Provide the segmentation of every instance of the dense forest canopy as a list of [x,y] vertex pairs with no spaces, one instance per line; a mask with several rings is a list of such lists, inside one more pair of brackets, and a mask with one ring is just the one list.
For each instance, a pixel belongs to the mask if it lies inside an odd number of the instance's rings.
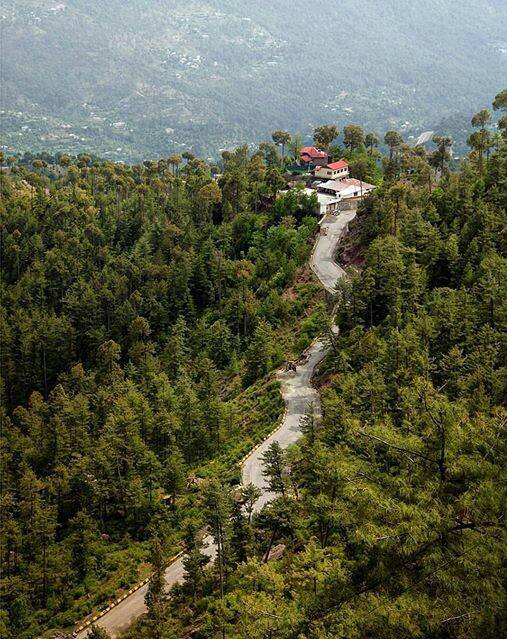
[[257,0],[251,3],[231,0],[3,0],[0,15],[3,47],[2,142],[14,150],[92,152],[116,160],[135,161],[187,149],[214,157],[222,149],[246,143],[254,144],[278,125],[310,136],[313,125],[333,119],[340,125],[351,119],[381,132],[400,127],[416,135],[427,129],[438,131],[444,118],[448,133],[462,137],[469,116],[485,99],[491,99],[507,74],[507,14],[504,0],[343,0],[311,5],[305,0]]
[[[146,549],[129,545],[129,539],[142,542],[150,536],[151,521],[167,513],[159,498],[167,493],[173,501],[186,489],[187,476],[200,464],[226,455],[232,441],[245,453],[250,438],[269,431],[282,408],[277,385],[263,387],[261,404],[249,388],[282,362],[291,340],[302,339],[301,349],[319,328],[319,309],[298,334],[275,340],[275,335],[305,312],[317,286],[295,281],[312,248],[309,241],[316,223],[314,199],[301,195],[287,215],[280,205],[267,207],[282,179],[279,169],[267,169],[259,153],[250,157],[245,147],[225,156],[222,176],[216,183],[205,163],[188,155],[131,167],[62,156],[58,167],[48,168],[44,159],[2,173],[2,337],[3,469],[2,586],[4,625],[14,637],[32,636],[47,624],[65,626],[90,610],[64,615],[74,599],[91,590],[123,561],[130,547],[134,568]],[[185,510],[183,506],[172,511],[166,526],[177,528]],[[282,294],[287,287],[294,287],[290,301]],[[112,586],[100,596],[113,596]],[[136,571],[122,579],[136,580]]]
[[[202,493],[203,517],[217,539],[217,527],[223,526],[223,565],[204,573],[201,546],[193,535],[187,537],[187,579],[170,602],[154,590],[149,613],[127,636],[133,638],[192,636],[201,638],[354,639],[498,637],[505,633],[505,478],[507,266],[506,254],[507,160],[505,131],[486,159],[480,139],[470,138],[475,147],[459,172],[448,172],[448,139],[440,139],[432,162],[439,174],[437,185],[424,153],[394,145],[391,157],[384,160],[384,183],[360,210],[343,255],[358,245],[364,248],[362,269],[351,271],[339,289],[336,318],[341,332],[318,376],[325,411],[321,422],[308,417],[302,420],[303,439],[286,453],[274,444],[265,456],[266,482],[279,497],[252,518],[248,486],[239,504],[218,482],[210,482]],[[475,115],[474,125],[483,132],[488,113]],[[495,107],[507,109],[506,91],[496,98]]]
[[[500,574],[504,557],[505,376],[507,153],[506,91],[493,104],[500,115],[500,133],[490,130],[490,113],[483,110],[474,117],[470,155],[457,173],[449,169],[451,139],[437,136],[433,154],[406,145],[395,130],[385,136],[388,155],[380,156],[377,136],[351,124],[342,132],[346,147],[336,146],[336,126],[317,127],[314,139],[336,157],[348,157],[353,176],[378,184],[378,189],[361,207],[347,247],[362,252],[362,261],[339,288],[335,315],[340,330],[319,373],[324,420],[303,419],[301,443],[287,451],[272,447],[266,456],[266,482],[279,496],[256,515],[252,509],[258,496],[251,486],[230,492],[238,477],[237,460],[274,427],[283,409],[278,387],[270,373],[330,326],[326,301],[306,268],[317,223],[316,200],[297,188],[284,194],[286,168],[299,144],[282,130],[252,154],[246,146],[223,154],[220,167],[212,167],[188,153],[132,166],[102,161],[89,155],[29,156],[21,163],[1,157],[2,273],[2,446],[0,632],[2,639],[29,639],[72,624],[153,570],[147,601],[149,613],[130,634],[137,639],[195,638],[283,638],[499,637],[506,609]],[[164,561],[184,544],[186,579],[169,602],[162,588]],[[202,552],[202,529],[222,539],[220,563],[208,571]],[[266,561],[277,547],[279,560]]]

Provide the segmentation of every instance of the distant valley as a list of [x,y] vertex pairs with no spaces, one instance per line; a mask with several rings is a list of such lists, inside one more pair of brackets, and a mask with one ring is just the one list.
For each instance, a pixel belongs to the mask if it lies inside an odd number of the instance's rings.
[[437,130],[442,120],[464,140],[469,115],[495,95],[507,74],[507,13],[502,0],[463,1],[449,9],[449,2],[431,0],[427,2],[363,0],[360,4],[347,0],[325,3],[317,9],[300,0],[237,2],[230,0],[109,0],[2,0],[0,13],[3,45],[2,143],[5,151],[60,150],[77,154],[85,150],[116,160],[136,161],[187,149],[211,157],[244,141],[257,142],[278,127],[309,134],[316,124],[357,122],[380,133],[395,127],[411,137],[427,129]]

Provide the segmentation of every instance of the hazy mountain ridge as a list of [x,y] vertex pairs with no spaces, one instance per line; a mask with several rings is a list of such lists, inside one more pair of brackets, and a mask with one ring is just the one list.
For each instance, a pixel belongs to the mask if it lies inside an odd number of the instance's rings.
[[365,0],[359,7],[350,0],[326,3],[314,11],[303,0],[283,0],[275,5],[263,0],[250,5],[231,1],[136,0],[101,2],[94,0],[18,0],[2,3],[1,13],[4,48],[3,132],[6,144],[20,148],[52,147],[78,151],[85,148],[119,158],[132,159],[188,146],[206,153],[249,139],[256,140],[277,126],[309,132],[311,125],[327,121],[356,121],[381,131],[390,126],[427,127],[458,111],[469,112],[496,92],[507,70],[504,46],[507,18],[504,2],[493,0],[455,3],[439,0],[423,2]]

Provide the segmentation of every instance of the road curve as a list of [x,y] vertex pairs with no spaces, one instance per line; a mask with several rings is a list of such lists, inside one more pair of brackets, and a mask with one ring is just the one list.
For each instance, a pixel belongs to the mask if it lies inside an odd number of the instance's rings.
[[337,244],[342,236],[346,233],[350,222],[356,217],[356,209],[340,213],[337,217],[333,216],[327,216],[323,221],[321,225],[321,234],[316,243],[312,254],[310,263],[311,267],[321,282],[324,288],[331,294],[335,292],[337,280],[345,275],[345,271],[335,262],[334,257]]
[[[317,339],[306,352],[307,359],[304,363],[298,364],[296,372],[281,372],[278,376],[286,406],[284,418],[278,430],[266,440],[243,463],[242,482],[243,486],[252,483],[263,491],[255,506],[255,511],[259,510],[275,496],[266,489],[263,471],[262,457],[270,445],[276,441],[283,449],[296,442],[301,437],[300,426],[301,418],[313,410],[314,417],[321,416],[320,396],[311,383],[316,368],[328,352],[329,346],[325,340]],[[311,256],[310,265],[326,290],[333,295],[337,281],[346,273],[334,260],[334,255],[338,241],[346,231],[349,223],[356,216],[356,210],[351,210],[335,216],[326,216],[321,225],[321,231]]]
[[[265,482],[262,472],[262,456],[271,443],[277,441],[283,449],[296,442],[300,436],[300,420],[312,405],[315,417],[320,414],[320,397],[311,382],[316,368],[328,352],[329,346],[324,340],[317,339],[306,352],[307,358],[306,362],[298,365],[296,373],[279,373],[278,378],[281,383],[281,391],[286,404],[285,414],[279,429],[266,440],[244,461],[242,475],[243,486],[252,483],[261,489],[262,494],[254,509],[259,510],[275,496],[265,488]],[[327,216],[321,224],[321,232],[316,242],[310,261],[311,267],[327,291],[332,294],[335,290],[337,280],[346,273],[334,260],[334,253],[338,242],[346,231],[349,223],[356,215],[355,209],[335,216]],[[107,631],[113,638],[128,628],[134,620],[147,611],[144,601],[148,586],[144,585],[96,621],[96,625]],[[165,578],[168,590],[174,585],[183,581],[184,573],[183,561],[180,557],[165,570]],[[205,537],[206,553],[212,560],[216,554],[216,547],[211,537]],[[90,633],[88,628],[76,634],[77,639],[82,639]]]

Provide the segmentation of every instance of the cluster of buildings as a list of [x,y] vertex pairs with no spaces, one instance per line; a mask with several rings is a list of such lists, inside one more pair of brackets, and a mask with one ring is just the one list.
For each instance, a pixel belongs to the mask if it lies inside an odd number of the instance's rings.
[[375,186],[360,180],[350,178],[349,163],[343,159],[333,162],[327,153],[314,147],[302,147],[300,155],[299,167],[307,173],[312,174],[315,179],[310,188],[306,188],[305,192],[310,195],[316,193],[320,208],[320,213],[324,215],[337,212],[343,201],[362,199],[371,193]]

